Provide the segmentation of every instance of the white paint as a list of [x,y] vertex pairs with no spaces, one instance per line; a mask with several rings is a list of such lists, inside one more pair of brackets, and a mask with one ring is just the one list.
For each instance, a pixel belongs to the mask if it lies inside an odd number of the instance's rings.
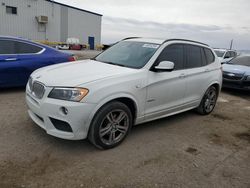
[[[173,40],[165,43],[158,48],[155,53],[143,68],[135,69],[109,64],[91,60],[80,61],[45,67],[34,72],[31,76],[34,80],[45,85],[45,93],[42,99],[38,99],[31,95],[28,84],[26,91],[26,99],[30,110],[29,114],[33,120],[50,134],[65,139],[82,139],[86,138],[91,121],[98,110],[105,104],[118,98],[128,98],[135,102],[136,110],[136,117],[135,124],[141,123],[183,112],[198,107],[207,89],[215,83],[221,85],[222,83],[221,64],[216,57],[215,62],[202,67],[178,70],[167,72],[155,72],[150,70],[162,51],[169,45],[177,43],[185,43],[210,48],[201,44],[179,40]],[[54,87],[73,88],[71,87],[87,88],[90,92],[79,102],[74,102],[49,98],[48,95]],[[60,120],[68,122],[73,129],[72,133],[66,133],[58,130],[49,122],[49,117],[53,117]],[[131,39],[128,41],[150,43],[157,40],[149,39],[144,39]],[[69,112],[67,116],[60,114],[59,110],[62,106],[67,108]],[[45,121],[41,122],[34,113],[42,117]]]

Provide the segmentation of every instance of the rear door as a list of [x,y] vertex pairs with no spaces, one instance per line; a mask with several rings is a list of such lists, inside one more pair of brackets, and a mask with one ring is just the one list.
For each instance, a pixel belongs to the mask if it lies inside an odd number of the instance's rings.
[[22,84],[20,78],[20,72],[19,61],[18,57],[16,53],[16,49],[15,42],[11,40],[5,39],[1,39],[0,37],[0,87],[6,87],[19,86]]
[[196,105],[198,105],[203,95],[205,90],[207,89],[208,85],[211,80],[210,73],[212,71],[210,67],[207,64],[205,48],[204,48],[200,46],[192,45],[187,45],[189,44],[185,45],[186,58],[186,62],[187,78],[187,87],[185,99],[186,100],[185,102],[190,104],[191,106]]

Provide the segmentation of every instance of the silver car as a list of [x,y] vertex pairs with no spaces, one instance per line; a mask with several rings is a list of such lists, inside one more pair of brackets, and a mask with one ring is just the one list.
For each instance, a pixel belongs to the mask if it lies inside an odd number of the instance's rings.
[[241,89],[246,90],[250,90],[250,55],[242,55],[244,56],[239,56],[233,59],[229,62],[225,64],[223,64],[223,87],[228,88]]

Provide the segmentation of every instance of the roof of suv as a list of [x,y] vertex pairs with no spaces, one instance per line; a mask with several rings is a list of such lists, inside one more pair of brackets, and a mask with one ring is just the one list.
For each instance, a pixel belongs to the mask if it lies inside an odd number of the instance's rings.
[[216,48],[214,48],[214,50],[219,51],[224,51],[224,52],[228,51],[232,51],[236,52],[236,50],[230,49],[232,50],[228,49]]
[[207,46],[209,45],[199,42],[186,39],[165,39],[149,38],[145,38],[135,37],[131,37],[129,38],[122,39],[125,40],[134,41],[141,42],[145,42],[158,44],[162,44],[169,41],[181,41],[195,43]]

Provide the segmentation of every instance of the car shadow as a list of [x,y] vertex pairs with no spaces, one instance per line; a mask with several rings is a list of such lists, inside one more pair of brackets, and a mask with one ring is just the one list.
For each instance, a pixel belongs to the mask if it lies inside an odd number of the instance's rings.
[[14,87],[12,88],[0,88],[0,94],[4,94],[18,92],[25,92],[25,87]]
[[247,100],[250,100],[250,89],[249,91],[247,90],[231,89],[229,88],[223,88],[222,91],[228,94],[240,97]]
[[[89,153],[101,151],[100,150],[94,147],[88,140],[89,139],[79,140],[67,140],[59,138],[49,135],[43,130],[32,122],[33,125],[31,126],[30,127],[36,135],[38,137],[44,138],[43,139],[44,144],[48,144],[57,149],[70,152],[76,153],[84,151],[86,153],[91,152]],[[197,115],[193,110],[189,111],[178,114],[160,119],[137,125],[133,126],[128,139],[134,138],[138,136],[144,135],[146,133],[154,131],[155,132],[160,131],[163,127],[170,126],[181,126],[181,123],[178,123],[183,121],[183,119],[188,119],[193,117]]]

